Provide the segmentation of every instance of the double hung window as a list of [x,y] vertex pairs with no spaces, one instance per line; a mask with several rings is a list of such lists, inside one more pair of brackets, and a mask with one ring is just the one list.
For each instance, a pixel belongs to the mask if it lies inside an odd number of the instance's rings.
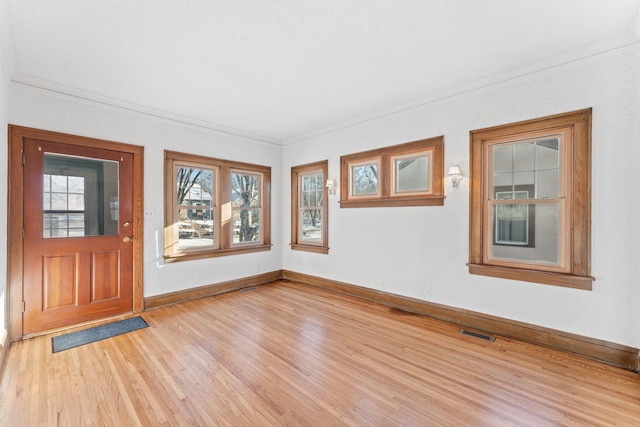
[[327,160],[316,163],[293,167],[291,171],[292,229],[291,228],[292,241],[291,245],[292,249],[323,253],[328,253],[328,211],[327,194],[325,187],[328,165]]
[[170,260],[181,260],[226,255],[270,249],[270,168],[266,167],[181,153],[165,151],[165,259]]
[[472,163],[471,168],[471,248],[469,268],[471,273],[589,289],[593,280],[590,276],[590,136],[591,110],[577,112],[471,132]]

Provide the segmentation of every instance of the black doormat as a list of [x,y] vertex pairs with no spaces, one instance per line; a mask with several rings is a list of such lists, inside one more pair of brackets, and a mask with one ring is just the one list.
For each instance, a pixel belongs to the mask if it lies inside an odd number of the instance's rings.
[[123,320],[63,335],[57,336],[52,338],[52,352],[55,353],[94,342],[140,329],[148,327],[148,325],[141,317],[137,316]]

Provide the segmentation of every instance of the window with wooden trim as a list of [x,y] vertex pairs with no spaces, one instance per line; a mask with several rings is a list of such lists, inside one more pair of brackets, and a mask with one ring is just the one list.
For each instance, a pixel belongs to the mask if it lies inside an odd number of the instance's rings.
[[270,250],[270,167],[243,163],[169,151],[165,151],[165,258],[170,261],[203,258],[266,250]]
[[427,206],[444,205],[444,138],[443,136],[347,155],[341,157],[341,192],[340,207],[348,208],[359,207],[408,206]]
[[591,289],[590,262],[590,161],[591,109],[471,132],[470,255],[469,269],[471,273],[541,283],[585,289]]
[[291,249],[322,253],[328,253],[328,196],[325,187],[328,171],[328,160],[299,166],[291,167],[291,241]]

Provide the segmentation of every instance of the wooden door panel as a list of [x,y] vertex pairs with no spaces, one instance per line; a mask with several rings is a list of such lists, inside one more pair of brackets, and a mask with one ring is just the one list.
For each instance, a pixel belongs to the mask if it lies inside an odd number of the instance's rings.
[[91,298],[91,303],[95,303],[103,301],[111,300],[120,296],[120,291],[119,264],[120,254],[118,250],[106,252],[93,252],[91,265],[92,273]]
[[77,305],[78,298],[77,293],[77,282],[78,254],[48,255],[43,257],[43,311],[54,310],[66,306]]
[[131,229],[133,208],[133,154],[88,147],[70,146],[62,143],[27,139],[24,143],[25,160],[24,175],[24,230],[24,335],[129,312],[133,310],[133,244],[122,239],[132,235]]

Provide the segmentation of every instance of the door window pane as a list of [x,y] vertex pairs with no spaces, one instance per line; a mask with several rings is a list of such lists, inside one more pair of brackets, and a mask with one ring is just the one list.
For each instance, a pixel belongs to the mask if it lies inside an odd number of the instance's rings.
[[49,153],[44,154],[43,191],[43,237],[50,238],[113,235],[118,234],[118,174],[119,166],[118,162]]

